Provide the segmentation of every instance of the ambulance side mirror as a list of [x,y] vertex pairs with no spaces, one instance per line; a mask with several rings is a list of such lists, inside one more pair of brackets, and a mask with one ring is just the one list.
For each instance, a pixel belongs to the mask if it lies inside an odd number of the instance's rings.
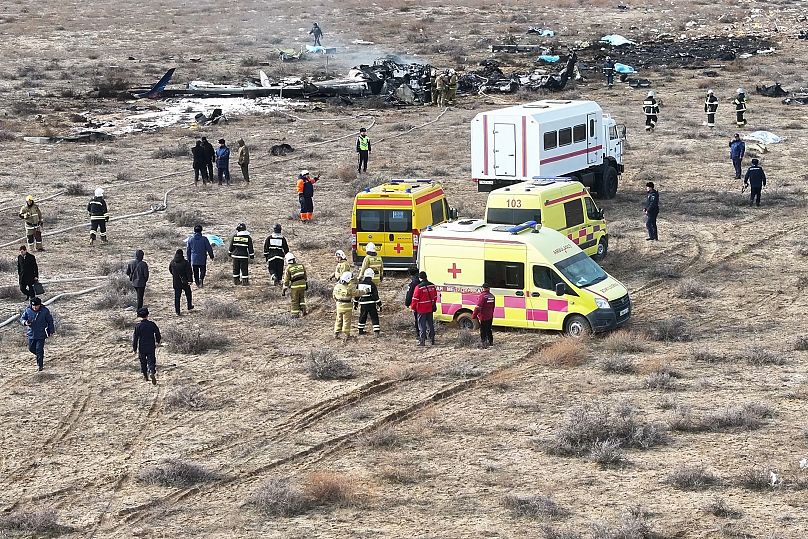
[[626,126],[623,124],[619,124],[616,126],[618,131],[620,139],[625,139],[626,137],[627,129],[626,131]]
[[450,220],[454,220],[458,219],[459,213],[457,208],[451,208],[450,206],[448,214],[448,219]]
[[555,292],[557,296],[562,296],[566,294],[566,287],[565,283],[561,282],[563,283],[557,283],[555,286]]
[[603,209],[599,209],[597,212],[597,218],[598,220],[602,220],[604,217],[604,211]]

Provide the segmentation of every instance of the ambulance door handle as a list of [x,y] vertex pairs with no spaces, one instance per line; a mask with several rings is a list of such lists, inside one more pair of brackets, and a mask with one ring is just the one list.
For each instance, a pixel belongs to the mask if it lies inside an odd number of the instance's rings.
[[524,296],[524,292],[522,291],[516,291],[515,294],[517,296]]
[[540,293],[536,292],[532,292],[531,295],[531,297],[540,297]]
[[389,234],[389,241],[394,241],[394,234]]

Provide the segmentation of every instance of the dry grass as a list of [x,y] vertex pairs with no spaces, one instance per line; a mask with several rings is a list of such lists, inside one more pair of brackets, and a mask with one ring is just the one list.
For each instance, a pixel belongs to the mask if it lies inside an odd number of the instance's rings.
[[338,358],[336,352],[327,349],[323,349],[309,352],[306,363],[306,367],[309,375],[312,379],[323,380],[340,380],[353,378],[355,376],[354,369],[344,361]]
[[167,147],[161,146],[150,155],[154,159],[165,159],[181,157],[186,157],[190,155],[190,148],[186,145],[178,142],[177,146],[171,147]]
[[198,224],[204,226],[208,224],[208,222],[197,210],[173,210],[166,212],[165,216],[167,220],[178,226],[183,227],[191,228]]
[[607,358],[601,363],[601,367],[604,372],[615,374],[631,374],[637,371],[633,360],[629,357],[621,356],[617,357],[613,357]]
[[693,337],[686,320],[683,317],[676,316],[652,323],[649,329],[649,336],[652,340],[664,342],[687,342],[691,341]]
[[199,410],[207,408],[209,404],[208,400],[198,386],[187,384],[183,384],[172,387],[165,397],[165,406],[171,410]]
[[658,371],[649,374],[645,381],[645,387],[649,389],[672,390],[676,388],[676,382],[674,377],[668,372]]
[[360,440],[362,444],[372,448],[381,448],[390,449],[400,447],[402,444],[402,438],[392,425],[385,425],[381,427],[370,431],[364,434]]
[[734,509],[729,506],[724,498],[716,497],[704,508],[704,512],[720,518],[740,518],[742,515],[741,511]]
[[588,359],[588,349],[581,340],[565,337],[553,343],[548,347],[541,351],[541,359],[544,364],[561,367],[576,367],[581,365]]
[[768,406],[758,403],[748,403],[744,405],[728,407],[708,414],[700,418],[694,417],[690,408],[678,407],[668,422],[671,429],[675,431],[690,432],[712,432],[736,430],[757,430],[765,425],[767,419],[773,417],[773,412]]
[[782,487],[782,481],[779,473],[767,466],[757,467],[748,467],[737,476],[736,481],[737,485],[746,489],[759,491],[776,489]]
[[303,513],[310,508],[310,504],[302,490],[287,479],[271,479],[258,487],[248,499],[247,504],[268,516],[291,516]]
[[88,196],[90,192],[88,188],[82,184],[78,182],[71,182],[65,186],[64,190],[66,195],[73,196]]
[[53,537],[71,531],[69,527],[58,524],[58,514],[52,507],[32,510],[18,510],[0,515],[0,537],[7,537],[6,532],[19,536],[32,537]]
[[244,313],[239,304],[232,300],[225,301],[213,299],[214,300],[208,300],[205,304],[205,313],[209,318],[230,320],[239,318]]
[[648,350],[648,346],[644,338],[645,336],[632,331],[621,330],[610,333],[603,341],[603,346],[608,350],[621,353],[640,353]]
[[691,491],[698,490],[702,490],[719,483],[719,479],[715,475],[708,471],[702,466],[679,466],[665,479],[667,483],[680,490],[687,490]]
[[444,375],[456,378],[474,378],[480,376],[483,372],[481,368],[467,361],[459,360],[461,361],[455,361],[446,366],[443,372]]
[[357,479],[352,475],[328,471],[319,471],[312,473],[308,476],[304,486],[304,491],[306,495],[315,505],[348,507],[357,505],[360,499],[358,491]]
[[163,331],[164,343],[168,345],[170,349],[178,353],[195,355],[204,353],[210,350],[222,350],[227,348],[230,343],[229,338],[222,334],[212,330],[204,330],[197,328],[176,328],[172,327]]
[[782,366],[786,364],[786,358],[780,353],[764,349],[751,347],[747,349],[742,355],[742,358],[752,366],[765,366],[769,365]]
[[201,483],[216,481],[222,477],[219,474],[210,470],[207,468],[196,463],[179,459],[168,459],[158,464],[146,467],[138,473],[138,481],[147,484],[155,484],[170,487],[185,487]]
[[692,278],[687,278],[680,281],[675,290],[675,297],[692,299],[699,298],[704,298],[708,297],[712,294],[712,290],[701,282]]
[[471,330],[461,329],[457,331],[454,343],[454,347],[457,349],[472,349],[481,347],[481,341],[478,333]]
[[648,513],[640,507],[635,507],[625,512],[617,523],[610,524],[604,523],[596,523],[591,525],[590,536],[591,539],[651,539],[657,536],[652,531],[649,521],[649,517]]
[[510,510],[515,516],[528,517],[547,519],[553,519],[562,518],[568,515],[569,511],[557,504],[552,497],[540,494],[523,495],[517,494],[508,494],[502,499],[503,506]]

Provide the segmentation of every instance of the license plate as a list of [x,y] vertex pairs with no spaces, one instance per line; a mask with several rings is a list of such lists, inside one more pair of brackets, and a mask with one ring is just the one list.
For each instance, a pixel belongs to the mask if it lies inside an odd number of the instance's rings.
[[619,312],[619,316],[623,316],[629,313],[630,309],[629,308],[625,308],[627,309],[624,309]]

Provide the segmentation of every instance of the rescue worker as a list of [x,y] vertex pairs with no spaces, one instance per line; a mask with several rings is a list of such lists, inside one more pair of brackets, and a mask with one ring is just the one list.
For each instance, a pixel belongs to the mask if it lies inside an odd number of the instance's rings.
[[438,74],[436,68],[432,67],[430,70],[430,86],[429,84],[430,92],[430,105],[434,106],[437,105],[439,92],[437,86],[437,78]]
[[273,227],[273,231],[265,240],[263,253],[266,261],[271,280],[274,286],[280,285],[283,279],[284,257],[289,251],[288,242],[282,234],[282,229],[281,225],[276,223]]
[[283,289],[282,293],[285,297],[287,290],[290,290],[291,300],[291,313],[292,317],[306,316],[305,292],[308,288],[305,266],[302,263],[298,263],[293,253],[289,252],[285,256],[286,268],[283,281]]
[[227,147],[224,139],[219,139],[218,142],[220,146],[216,151],[216,160],[218,184],[221,186],[224,180],[229,187],[230,183],[230,173],[229,169],[230,149]]
[[450,69],[448,75],[446,91],[446,105],[453,105],[456,95],[458,84],[458,77],[454,69]]
[[745,118],[745,114],[747,110],[747,106],[745,92],[742,88],[737,88],[737,95],[733,102],[735,106],[736,118],[736,123],[738,127],[744,127],[747,123]]
[[709,89],[707,93],[704,104],[704,111],[707,115],[707,121],[706,125],[711,128],[715,128],[715,117],[718,107],[718,99],[716,98],[712,89]]
[[193,278],[191,264],[184,258],[182,249],[176,249],[174,257],[169,265],[169,271],[172,276],[172,287],[174,291],[174,301],[175,311],[178,316],[181,316],[180,307],[180,301],[183,291],[186,297],[187,309],[189,311],[194,309],[192,302],[192,292],[190,284]]
[[212,261],[215,258],[212,246],[209,239],[202,233],[203,227],[197,223],[194,228],[194,234],[187,240],[186,257],[192,268],[194,282],[198,288],[204,287],[204,280],[206,276],[206,267],[208,256]]
[[370,268],[374,270],[374,274],[373,281],[378,285],[383,279],[384,266],[382,257],[377,255],[377,248],[373,242],[370,242],[365,245],[366,254],[361,267],[359,274],[364,275],[366,269]]
[[[419,282],[419,272],[417,267],[411,266],[408,271],[410,277],[410,281],[408,284],[404,303],[407,308],[411,308],[412,299],[415,288]],[[416,338],[419,334],[417,312],[413,310],[414,320],[414,327]]]
[[45,340],[55,333],[55,328],[53,318],[48,308],[42,304],[40,298],[35,297],[30,300],[30,306],[25,310],[20,319],[21,324],[27,327],[26,335],[28,340],[28,348],[30,352],[36,356],[38,371],[43,371],[44,367],[44,350]]
[[419,274],[419,283],[414,289],[411,305],[411,309],[416,312],[418,317],[419,337],[419,346],[424,346],[427,338],[429,338],[431,344],[435,345],[435,334],[433,314],[436,310],[437,292],[435,285],[428,281],[426,272],[422,271]]
[[359,293],[354,286],[352,273],[349,270],[341,274],[338,281],[333,290],[332,295],[335,301],[336,307],[336,315],[334,329],[334,335],[335,339],[339,338],[341,333],[344,333],[347,342],[351,337],[352,317],[352,305]]
[[646,226],[648,233],[648,237],[646,241],[658,241],[658,234],[656,221],[659,211],[659,195],[653,182],[646,182],[646,189],[647,193],[644,211],[646,218]]
[[744,189],[748,185],[750,188],[750,199],[749,204],[751,208],[753,201],[758,208],[760,205],[761,192],[766,183],[767,179],[764,171],[759,164],[759,160],[755,158],[751,160],[751,165],[748,169],[744,178]]
[[375,338],[380,336],[380,327],[379,312],[383,306],[379,296],[377,287],[373,280],[375,273],[372,268],[367,268],[362,274],[362,279],[358,284],[357,288],[361,295],[358,299],[354,301],[354,308],[359,307],[360,311],[358,326],[358,331],[359,335],[365,334],[366,320],[370,317]]
[[316,21],[309,32],[309,35],[312,35],[314,40],[314,46],[321,46],[320,38],[323,36],[323,32]]
[[27,243],[29,250],[43,251],[42,232],[42,227],[43,223],[41,210],[35,202],[32,195],[26,196],[26,203],[21,208],[19,212],[19,217],[24,220]]
[[643,111],[646,117],[645,128],[647,132],[652,132],[657,124],[659,111],[658,101],[656,100],[654,91],[649,91],[646,98],[643,103]]
[[240,223],[236,228],[236,233],[232,236],[229,248],[229,255],[233,261],[233,281],[235,285],[249,285],[249,261],[254,258],[254,251],[252,238],[245,223]]
[[137,304],[136,309],[143,308],[145,289],[149,276],[149,269],[148,265],[144,260],[144,250],[136,250],[134,254],[134,260],[130,261],[127,266],[125,271],[132,285],[136,292],[137,300]]
[[495,297],[490,292],[490,286],[487,282],[482,284],[482,292],[479,297],[471,318],[479,320],[481,341],[484,348],[493,345],[493,334],[492,329],[495,305]]
[[35,256],[29,253],[25,245],[21,245],[19,249],[19,253],[17,261],[17,267],[20,292],[26,296],[28,302],[36,296],[35,285],[38,281],[39,272]]
[[741,179],[742,167],[742,160],[745,154],[745,142],[740,138],[740,134],[736,133],[733,138],[733,140],[729,142],[730,155],[735,171],[735,179]]
[[238,163],[241,169],[244,180],[247,184],[250,182],[249,173],[249,167],[250,157],[248,148],[247,148],[243,139],[239,139],[237,142],[239,147],[238,150]]
[[208,176],[211,183],[214,179],[213,168],[213,164],[215,160],[216,154],[215,150],[211,143],[207,139],[206,137],[201,137],[202,145],[204,149],[204,161]]
[[312,177],[308,170],[302,170],[297,183],[297,189],[300,206],[300,218],[303,223],[313,220],[313,204],[314,184],[318,181],[319,177]]
[[87,209],[90,216],[90,223],[91,227],[90,238],[90,245],[94,244],[96,237],[96,231],[99,234],[102,242],[107,242],[106,229],[106,224],[109,220],[108,209],[106,202],[104,198],[104,191],[101,187],[95,189],[94,196],[88,204]]
[[335,256],[337,263],[333,276],[329,279],[334,281],[338,281],[345,272],[352,272],[352,266],[343,250],[338,250],[335,252]]
[[141,308],[137,310],[137,316],[141,321],[134,327],[132,344],[133,352],[139,355],[141,372],[145,381],[151,380],[153,385],[157,385],[156,374],[156,348],[161,344],[161,334],[158,326],[152,321],[148,319],[149,313],[148,308]]
[[444,107],[446,104],[446,100],[448,80],[448,76],[446,72],[441,72],[436,78],[437,99],[436,102],[439,107]]
[[194,172],[194,184],[197,185],[200,177],[201,176],[203,182],[203,186],[206,185],[209,179],[206,160],[207,158],[207,150],[203,145],[202,140],[197,140],[196,144],[192,149],[192,160]]
[[613,85],[615,69],[615,63],[610,56],[607,56],[604,62],[603,67],[603,73],[605,74],[607,83],[607,87],[611,88]]
[[371,151],[371,143],[367,134],[367,130],[363,126],[359,132],[356,143],[356,150],[358,154],[358,172],[367,172],[367,167],[369,155]]

